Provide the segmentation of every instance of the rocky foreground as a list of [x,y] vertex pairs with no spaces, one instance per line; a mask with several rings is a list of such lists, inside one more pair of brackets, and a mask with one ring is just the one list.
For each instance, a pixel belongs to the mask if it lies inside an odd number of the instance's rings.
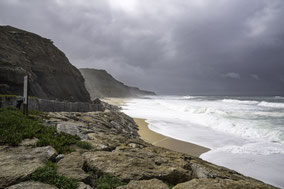
[[67,177],[79,181],[79,189],[86,189],[96,188],[98,178],[109,174],[116,177],[126,185],[117,188],[124,189],[135,189],[139,188],[164,189],[172,188],[176,189],[197,188],[259,188],[268,189],[274,187],[257,180],[242,175],[232,170],[209,163],[198,158],[151,145],[140,139],[137,132],[138,128],[133,119],[120,112],[113,112],[107,111],[105,112],[73,113],[49,113],[44,115],[45,122],[52,127],[57,127],[57,131],[79,136],[82,140],[91,144],[91,149],[84,149],[77,146],[73,146],[74,152],[65,155],[59,154],[50,146],[42,147],[35,147],[31,146],[38,140],[34,139],[25,140],[17,147],[0,146],[0,188],[18,189],[19,188],[33,188],[52,189],[57,187],[42,183],[28,180],[29,175],[42,166],[49,160],[57,162],[58,173]]

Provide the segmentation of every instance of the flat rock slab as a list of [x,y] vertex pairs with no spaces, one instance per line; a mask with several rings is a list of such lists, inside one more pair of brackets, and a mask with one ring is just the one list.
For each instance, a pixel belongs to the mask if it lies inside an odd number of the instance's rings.
[[160,180],[156,179],[152,179],[150,180],[133,181],[132,181],[128,184],[124,186],[119,187],[116,189],[169,189],[169,187],[164,183]]
[[5,189],[57,189],[57,187],[51,185],[38,182],[30,181],[26,182],[24,182],[11,186]]
[[85,160],[86,159],[77,152],[73,152],[73,153],[68,154],[62,159],[57,163],[57,168],[58,173],[67,177],[80,181],[85,181],[87,178],[88,180],[89,175],[85,173],[83,169],[82,170]]
[[91,186],[86,184],[82,182],[79,182],[78,184],[78,188],[76,189],[93,189]]
[[82,125],[84,124],[77,122],[59,122],[61,123],[57,124],[57,131],[59,132],[63,132],[71,135],[80,137],[82,139],[87,139],[87,136],[82,133],[79,128],[84,126]]
[[89,140],[86,140],[93,146],[94,150],[101,151],[109,151],[113,150],[118,146],[122,145],[123,144],[127,141],[127,138],[122,135],[118,134],[104,133],[89,133],[88,136]]
[[260,182],[250,182],[245,180],[233,181],[235,180],[225,179],[219,179],[215,178],[217,179],[194,179],[190,181],[176,185],[173,189],[220,189],[224,188],[233,189],[270,189],[274,188],[274,187],[267,185],[264,184]]
[[86,158],[86,166],[98,174],[110,174],[116,176],[122,180],[128,182],[132,180],[144,180],[156,178],[170,183],[175,184],[187,181],[191,179],[191,171],[182,168],[182,165],[179,166],[177,162],[170,162],[169,159],[164,159],[161,157],[155,158],[155,154],[153,154],[149,151],[142,149],[127,148],[109,152],[105,151],[91,152],[87,152],[82,155]]
[[40,147],[34,148],[25,146],[15,147],[0,146],[0,188],[4,188],[13,184],[16,184],[22,181],[29,175],[34,172],[37,168],[42,167],[46,161],[55,157],[57,153],[56,153],[55,149],[49,146],[44,147]]

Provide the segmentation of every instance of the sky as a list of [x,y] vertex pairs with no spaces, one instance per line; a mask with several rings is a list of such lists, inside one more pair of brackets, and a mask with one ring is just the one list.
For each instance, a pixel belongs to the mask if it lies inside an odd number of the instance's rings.
[[284,95],[284,0],[278,0],[148,0],[11,0],[0,0],[0,25],[9,25],[32,32],[53,40],[55,45],[64,52],[72,64],[78,68],[90,68],[105,69],[117,79],[129,85],[156,92],[160,94],[195,95]]

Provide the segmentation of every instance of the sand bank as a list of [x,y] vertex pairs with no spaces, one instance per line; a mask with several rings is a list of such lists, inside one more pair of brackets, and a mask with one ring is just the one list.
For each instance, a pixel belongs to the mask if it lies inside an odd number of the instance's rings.
[[157,133],[153,131],[148,128],[148,123],[145,122],[145,119],[134,118],[134,120],[139,127],[139,131],[138,132],[142,139],[154,145],[162,147],[179,152],[185,153],[194,156],[199,157],[201,154],[206,152],[210,150],[210,149],[194,144],[174,139]]

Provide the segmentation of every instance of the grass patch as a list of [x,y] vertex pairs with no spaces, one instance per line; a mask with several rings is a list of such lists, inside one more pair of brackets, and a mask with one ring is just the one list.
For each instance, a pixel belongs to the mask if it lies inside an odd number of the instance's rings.
[[92,145],[89,143],[85,141],[79,141],[75,144],[78,146],[84,149],[85,149],[89,150],[92,149]]
[[47,184],[54,185],[60,189],[76,189],[78,186],[78,184],[76,180],[72,179],[59,175],[58,176],[57,170],[57,166],[56,164],[51,162],[47,162],[47,164],[43,167],[38,169],[33,173],[30,176],[30,180],[32,180],[42,182]]
[[39,140],[35,146],[47,146],[49,145],[55,148],[58,153],[67,153],[73,151],[68,145],[75,144],[79,141],[79,137],[77,137],[64,133],[57,133],[56,129],[55,127],[47,126],[43,125],[38,119],[30,119],[23,115],[21,111],[13,108],[0,108],[0,144],[7,144],[11,146],[17,146],[23,139],[32,138],[38,138]]
[[36,116],[40,116],[44,114],[44,113],[37,110],[29,110],[28,114],[31,115]]
[[99,189],[114,189],[119,186],[126,185],[127,183],[121,181],[116,177],[109,174],[108,174],[106,175],[105,175],[98,179],[98,183],[96,188]]
[[0,94],[0,99],[5,98],[9,99],[10,98],[18,97],[18,95],[8,95]]
[[169,188],[170,189],[171,189],[175,186],[174,185],[167,182],[164,183],[167,184]]

